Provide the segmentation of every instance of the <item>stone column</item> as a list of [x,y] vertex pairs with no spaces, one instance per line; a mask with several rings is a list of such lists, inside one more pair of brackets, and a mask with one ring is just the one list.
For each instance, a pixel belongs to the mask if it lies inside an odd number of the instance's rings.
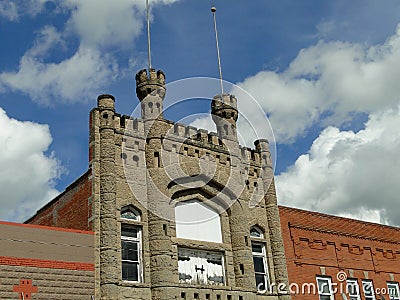
[[275,187],[273,169],[270,150],[269,149],[269,144],[267,140],[256,140],[255,145],[257,150],[260,154],[261,158],[262,172],[262,178],[265,192],[266,213],[269,230],[271,248],[273,259],[276,284],[274,288],[277,292],[277,287],[282,286],[282,287],[278,289],[278,300],[290,300],[291,297],[288,291],[289,284],[284,247],[281,229],[280,218]]
[[118,285],[120,276],[119,271],[120,260],[119,247],[120,239],[118,235],[118,224],[116,216],[116,186],[115,163],[115,141],[114,118],[114,97],[110,95],[102,95],[98,97],[98,103],[100,123],[99,134],[100,132],[100,288],[101,300],[105,300],[118,299]]

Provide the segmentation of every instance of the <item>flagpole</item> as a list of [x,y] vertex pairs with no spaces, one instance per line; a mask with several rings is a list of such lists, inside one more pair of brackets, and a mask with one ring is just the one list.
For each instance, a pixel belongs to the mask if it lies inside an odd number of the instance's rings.
[[147,30],[148,48],[148,65],[149,71],[150,71],[152,67],[151,56],[151,49],[150,32],[150,24],[149,7],[149,0],[146,0],[146,10],[147,26]]

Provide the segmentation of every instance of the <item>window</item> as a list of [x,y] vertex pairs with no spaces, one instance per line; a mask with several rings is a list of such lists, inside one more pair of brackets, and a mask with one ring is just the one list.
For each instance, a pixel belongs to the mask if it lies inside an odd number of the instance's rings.
[[250,236],[254,238],[264,238],[263,232],[262,231],[259,227],[255,226],[252,226],[250,230]]
[[250,229],[250,236],[252,240],[251,244],[252,248],[253,261],[255,274],[256,286],[259,291],[265,290],[269,289],[269,282],[268,269],[266,257],[266,251],[265,244],[262,240],[264,237],[263,231],[257,226],[252,226]]
[[134,282],[141,282],[142,275],[141,274],[141,231],[139,227],[125,224],[121,224],[121,241],[122,263],[122,280]]
[[319,298],[321,300],[329,300],[334,299],[332,285],[332,281],[330,277],[316,277],[317,281]]
[[121,213],[121,218],[124,219],[136,221],[140,221],[140,214],[133,208],[129,206],[127,207],[122,208]]
[[254,267],[256,284],[257,289],[261,291],[263,290],[267,290],[269,287],[268,270],[266,262],[266,258],[265,245],[262,243],[252,242],[252,251]]
[[400,300],[400,299],[399,282],[388,282],[387,285],[388,289],[388,293],[391,300]]
[[203,241],[222,243],[222,237],[220,217],[218,213],[198,200],[191,200],[178,203],[175,208],[176,230],[176,235],[178,238],[182,238]]
[[359,287],[357,279],[347,279],[347,292],[349,295],[350,300],[361,300]]
[[225,285],[224,266],[224,258],[222,252],[203,251],[203,250],[179,248],[178,251],[178,262],[179,282],[182,283],[206,285]]
[[368,300],[374,300],[376,299],[375,296],[373,284],[374,283],[370,280],[362,280],[363,291],[365,299]]

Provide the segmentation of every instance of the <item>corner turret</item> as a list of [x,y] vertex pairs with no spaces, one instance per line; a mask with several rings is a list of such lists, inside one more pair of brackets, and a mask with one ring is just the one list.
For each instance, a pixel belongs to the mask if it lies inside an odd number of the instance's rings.
[[237,141],[237,135],[236,122],[238,118],[237,100],[235,96],[227,94],[223,94],[221,98],[221,95],[214,96],[211,105],[211,111],[213,120],[216,125],[218,134],[221,139],[224,139]]
[[148,74],[146,69],[143,69],[136,74],[136,92],[137,96],[141,102],[142,119],[146,120],[153,119],[163,119],[163,102],[165,95],[166,91],[165,82],[165,74],[160,70],[150,69],[149,74]]

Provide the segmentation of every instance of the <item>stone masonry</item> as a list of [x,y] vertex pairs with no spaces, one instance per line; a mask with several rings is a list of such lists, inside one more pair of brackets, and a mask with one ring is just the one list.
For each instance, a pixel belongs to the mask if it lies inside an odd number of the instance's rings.
[[[241,147],[237,141],[236,124],[238,116],[236,97],[227,94],[215,96],[211,104],[213,119],[217,126],[217,134],[163,119],[163,100],[166,92],[164,72],[152,70],[142,70],[136,76],[138,98],[141,102],[142,119],[135,119],[115,113],[115,98],[110,95],[98,96],[98,106],[90,112],[90,167],[92,171],[93,194],[89,199],[90,214],[89,221],[96,233],[96,282],[95,297],[102,300],[121,299],[163,300],[178,299],[291,299],[288,295],[274,287],[269,293],[257,293],[251,247],[250,227],[256,225],[263,230],[270,282],[287,284],[288,280],[276,195],[274,186],[272,164],[268,141],[260,140],[255,142],[255,149]],[[174,211],[175,204],[191,199],[198,199],[211,206],[220,213],[223,243],[201,242],[177,238]],[[178,250],[181,247],[223,252],[226,283],[222,286],[180,284],[178,273]],[[121,220],[121,209],[128,206],[134,207],[141,215],[139,224],[142,231],[142,267],[143,279],[139,284],[123,281],[121,277],[121,224],[127,221]]]

